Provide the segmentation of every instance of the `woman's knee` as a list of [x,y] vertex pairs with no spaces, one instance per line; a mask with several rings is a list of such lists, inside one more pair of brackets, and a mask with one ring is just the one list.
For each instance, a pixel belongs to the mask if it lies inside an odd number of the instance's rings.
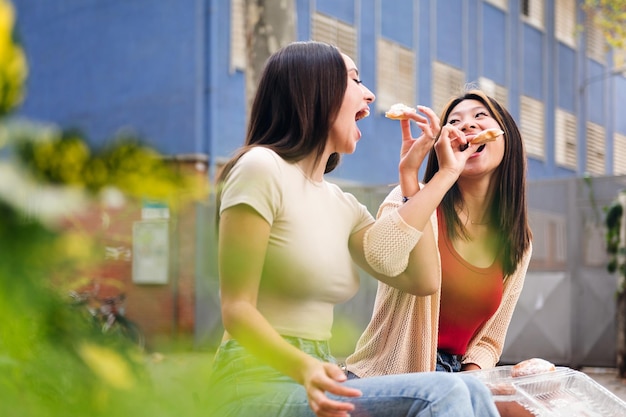
[[490,391],[484,383],[474,376],[462,373],[458,373],[459,378],[461,379],[471,392],[481,392],[490,395]]

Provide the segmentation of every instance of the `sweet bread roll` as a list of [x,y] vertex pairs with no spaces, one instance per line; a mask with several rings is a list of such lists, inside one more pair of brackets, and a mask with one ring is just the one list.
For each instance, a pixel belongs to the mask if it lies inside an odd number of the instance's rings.
[[508,395],[513,395],[517,393],[516,388],[512,384],[508,383],[484,383],[490,390],[493,395],[505,396]]
[[554,364],[546,360],[539,358],[531,358],[518,363],[511,368],[511,376],[515,378],[516,377],[520,377],[534,375],[557,370]]
[[495,128],[491,128],[483,131],[469,141],[473,144],[482,144],[488,142],[495,141],[498,137],[505,133],[501,129]]
[[416,109],[408,106],[402,103],[396,103],[390,107],[388,111],[385,113],[385,117],[396,120],[405,120],[409,119],[406,114],[416,113]]

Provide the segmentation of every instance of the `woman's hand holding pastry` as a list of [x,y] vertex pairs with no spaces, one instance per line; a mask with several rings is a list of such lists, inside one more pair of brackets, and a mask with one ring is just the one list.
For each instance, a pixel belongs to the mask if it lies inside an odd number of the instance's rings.
[[469,143],[462,132],[457,128],[448,124],[442,128],[438,139],[434,146],[438,159],[440,172],[448,172],[456,179],[461,173],[467,161],[480,145]]
[[310,407],[318,417],[348,417],[350,412],[354,410],[354,405],[350,403],[332,400],[326,396],[326,391],[335,395],[349,397],[357,397],[362,394],[359,390],[340,384],[348,379],[343,371],[335,364],[329,363],[324,363],[316,360],[304,371],[303,380],[303,384],[307,392]]
[[[436,138],[439,133],[439,119],[436,115],[430,108],[423,106],[418,106],[419,110],[427,116],[416,113],[407,114],[407,118],[401,120],[402,138],[399,169],[400,173],[400,183],[404,196],[413,196],[419,189],[417,174],[419,169],[425,158],[432,148]],[[423,133],[417,139],[413,138],[411,131],[410,120],[414,120]]]

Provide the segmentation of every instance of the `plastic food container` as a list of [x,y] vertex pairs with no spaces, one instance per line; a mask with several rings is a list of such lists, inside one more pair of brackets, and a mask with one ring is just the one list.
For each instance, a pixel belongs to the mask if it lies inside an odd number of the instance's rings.
[[626,416],[626,403],[588,376],[578,371],[570,370],[570,372],[547,373],[530,378],[520,378],[515,380],[513,384],[517,390],[517,394],[525,398],[523,402],[539,417],[570,417],[574,416],[585,417],[601,417]]
[[466,373],[472,375],[484,383],[492,392],[495,401],[511,401],[521,397],[518,393],[518,388],[513,384],[516,382],[530,380],[544,376],[550,376],[565,373],[575,372],[571,369],[566,367],[558,367],[554,370],[546,373],[514,378],[510,375],[513,365],[507,366],[498,366],[493,368],[482,370],[469,371]]

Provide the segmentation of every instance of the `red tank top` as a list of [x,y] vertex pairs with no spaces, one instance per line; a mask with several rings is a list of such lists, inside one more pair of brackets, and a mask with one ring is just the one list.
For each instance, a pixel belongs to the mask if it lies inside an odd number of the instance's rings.
[[454,248],[448,236],[442,212],[438,208],[437,213],[438,220],[439,248],[442,266],[442,285],[438,345],[439,349],[451,354],[464,355],[470,340],[477,331],[496,311],[501,303],[503,291],[503,271],[498,259],[492,265],[486,268],[479,268],[469,263],[460,256]]

